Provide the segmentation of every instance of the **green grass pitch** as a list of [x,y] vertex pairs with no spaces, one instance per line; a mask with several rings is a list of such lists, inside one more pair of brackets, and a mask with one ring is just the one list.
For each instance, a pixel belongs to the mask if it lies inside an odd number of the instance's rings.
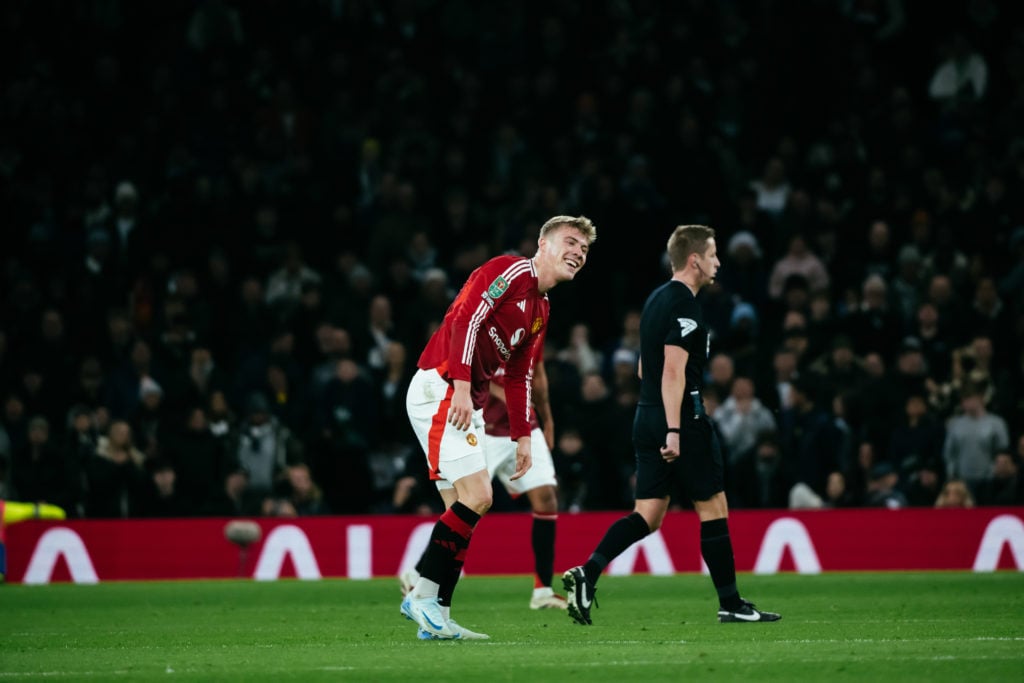
[[466,577],[457,592],[454,613],[461,624],[491,634],[491,641],[417,641],[414,626],[398,614],[400,598],[396,580],[232,581],[117,583],[96,585],[0,586],[0,681],[12,680],[419,681],[673,681],[706,679],[756,681],[1024,681],[1024,573],[983,574],[945,572],[740,576],[744,595],[784,617],[776,624],[717,624],[710,580],[699,575],[606,577],[600,582],[593,627],[573,625],[563,611],[529,611],[527,604],[532,583],[528,577]]

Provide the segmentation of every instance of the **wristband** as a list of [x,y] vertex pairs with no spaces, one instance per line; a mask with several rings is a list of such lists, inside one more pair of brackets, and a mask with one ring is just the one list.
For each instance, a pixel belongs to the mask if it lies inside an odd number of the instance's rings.
[[666,431],[668,433],[673,433],[680,434],[680,428],[676,427],[676,428],[669,427]]

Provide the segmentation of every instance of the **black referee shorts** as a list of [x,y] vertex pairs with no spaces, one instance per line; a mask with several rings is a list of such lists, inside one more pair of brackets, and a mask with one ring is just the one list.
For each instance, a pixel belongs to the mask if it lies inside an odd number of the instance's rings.
[[637,462],[636,499],[656,499],[671,495],[675,491],[683,491],[690,501],[705,501],[724,490],[724,467],[722,454],[717,435],[708,416],[702,416],[696,419],[684,417],[681,423],[680,444],[681,456],[671,463],[667,463],[661,456],[660,449],[663,445],[667,427],[662,406],[638,406],[633,424],[633,440]]

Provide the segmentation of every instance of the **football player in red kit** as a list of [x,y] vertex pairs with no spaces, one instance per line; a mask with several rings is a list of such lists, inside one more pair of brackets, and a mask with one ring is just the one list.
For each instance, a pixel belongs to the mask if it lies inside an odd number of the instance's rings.
[[500,367],[504,369],[510,440],[516,442],[515,469],[509,480],[519,480],[531,467],[531,394],[534,363],[539,359],[549,316],[548,291],[561,282],[572,280],[584,265],[597,230],[586,217],[556,216],[542,225],[534,258],[503,254],[488,261],[470,275],[420,357],[406,397],[409,419],[426,455],[431,479],[435,481],[447,508],[436,525],[419,564],[421,576],[402,603],[400,612],[418,624],[420,639],[471,639],[488,637],[463,628],[450,618],[450,605],[475,525],[492,504],[492,489],[482,442],[484,431],[483,408],[489,395],[491,380]]

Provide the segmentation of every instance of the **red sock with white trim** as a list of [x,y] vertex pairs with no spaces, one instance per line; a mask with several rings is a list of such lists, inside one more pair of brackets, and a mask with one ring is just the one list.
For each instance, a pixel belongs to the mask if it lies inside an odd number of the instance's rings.
[[433,529],[429,543],[419,564],[421,568],[421,577],[437,584],[439,601],[444,600],[441,604],[450,604],[452,594],[464,561],[474,527],[481,516],[460,502],[456,502],[450,509],[443,513]]

